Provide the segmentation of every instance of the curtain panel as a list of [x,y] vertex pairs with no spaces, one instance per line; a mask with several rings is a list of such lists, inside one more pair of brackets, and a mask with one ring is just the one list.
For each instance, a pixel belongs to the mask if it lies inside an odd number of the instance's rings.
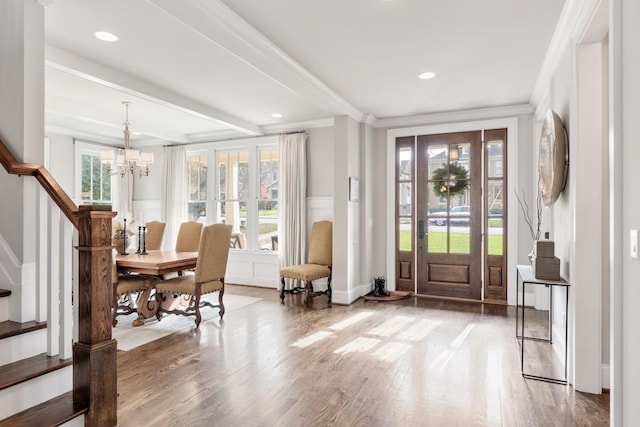
[[[279,198],[280,210],[279,239],[279,262],[281,268],[304,263],[306,259],[306,191],[307,180],[306,145],[308,137],[307,133],[281,134],[279,140]],[[288,290],[294,285],[288,280],[285,286]]]
[[186,220],[187,216],[187,173],[188,166],[185,146],[174,146],[172,147],[164,147],[164,160],[161,186],[163,195],[161,207],[161,215],[166,224],[163,249],[168,250],[173,250],[175,246],[177,234],[180,224]]

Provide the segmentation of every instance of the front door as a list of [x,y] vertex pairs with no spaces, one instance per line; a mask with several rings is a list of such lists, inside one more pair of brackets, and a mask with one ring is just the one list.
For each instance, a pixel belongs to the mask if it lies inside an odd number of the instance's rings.
[[482,248],[482,225],[481,162],[482,154],[481,131],[418,136],[416,143],[416,205],[415,218],[417,222],[416,245],[416,258],[417,263],[416,292],[420,294],[481,300],[482,294],[481,272]]

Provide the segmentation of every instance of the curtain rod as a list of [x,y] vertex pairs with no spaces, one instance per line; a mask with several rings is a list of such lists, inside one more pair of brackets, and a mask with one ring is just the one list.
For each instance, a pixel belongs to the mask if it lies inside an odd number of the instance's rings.
[[301,130],[297,131],[294,131],[281,133],[281,135],[286,135],[302,133],[306,133],[306,130]]

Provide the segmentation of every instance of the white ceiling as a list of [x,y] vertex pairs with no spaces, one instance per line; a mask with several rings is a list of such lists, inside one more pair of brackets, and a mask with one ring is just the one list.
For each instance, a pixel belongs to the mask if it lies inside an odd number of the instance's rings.
[[[528,103],[563,6],[564,0],[513,1],[509,0],[218,0],[52,0],[45,10],[45,117],[47,130],[101,142],[122,142],[123,100],[133,101],[129,113],[134,145],[208,141],[300,129],[327,122],[336,116],[347,115],[357,120],[376,120],[466,109],[524,104]],[[108,31],[120,37],[116,43],[101,42],[92,35],[97,31]],[[427,70],[438,74],[433,80],[418,80],[417,75]],[[270,117],[275,112],[283,114],[282,118]]]

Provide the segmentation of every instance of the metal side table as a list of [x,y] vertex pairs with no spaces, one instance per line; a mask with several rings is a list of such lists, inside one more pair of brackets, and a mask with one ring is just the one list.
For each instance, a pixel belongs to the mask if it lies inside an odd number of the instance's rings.
[[[530,265],[517,265],[517,296],[520,295],[520,284],[522,284],[521,304],[516,296],[516,337],[519,341],[521,361],[521,370],[523,378],[538,380],[567,385],[568,321],[568,310],[569,290],[570,284],[563,279],[558,281],[554,280],[540,279],[535,278]],[[565,309],[565,320],[564,328],[565,332],[564,355],[564,378],[553,378],[528,374],[524,372],[524,340],[543,341],[553,344],[552,326],[553,324],[553,286],[558,286],[566,288]],[[548,338],[529,337],[524,335],[525,317],[525,290],[527,284],[549,287],[550,303],[549,312]],[[521,316],[523,321],[518,320]]]

